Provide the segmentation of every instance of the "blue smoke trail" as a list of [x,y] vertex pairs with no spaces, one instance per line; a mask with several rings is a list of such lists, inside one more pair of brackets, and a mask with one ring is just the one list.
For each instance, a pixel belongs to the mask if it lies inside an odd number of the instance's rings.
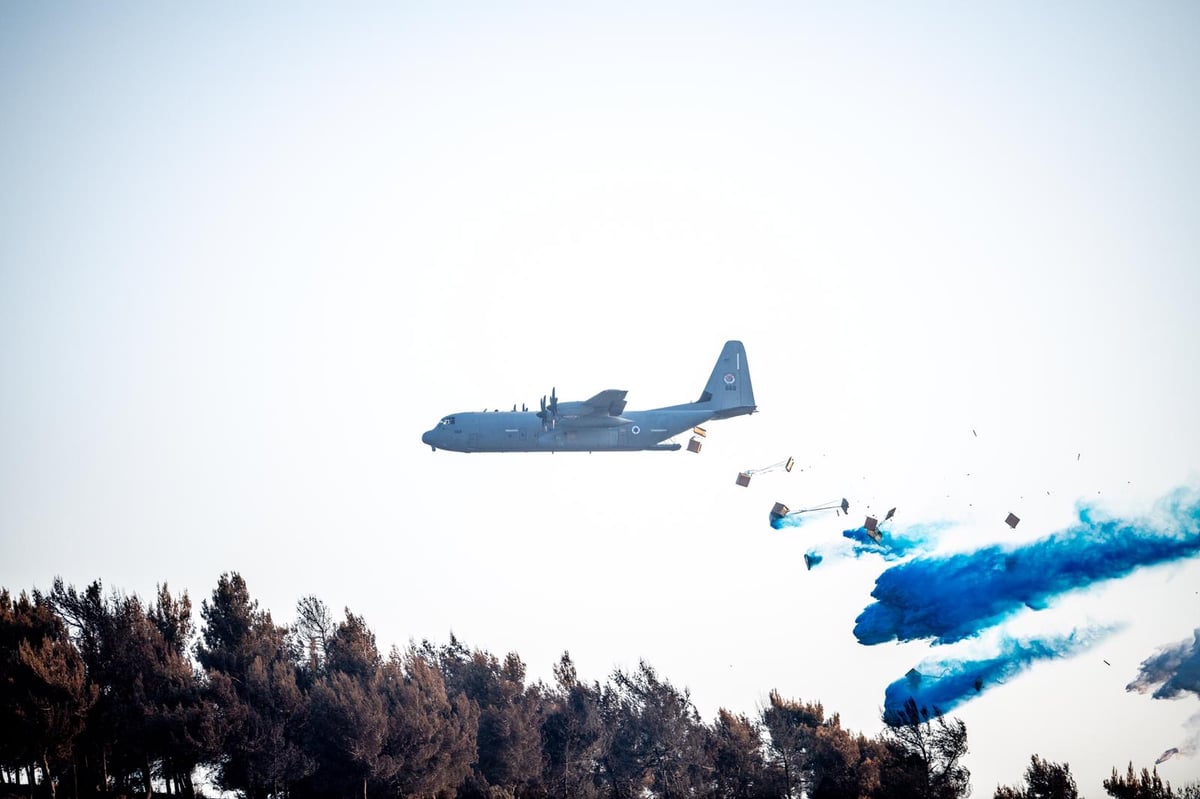
[[[937,542],[938,534],[951,525],[945,522],[936,522],[922,525],[909,526],[896,533],[877,526],[877,531],[880,535],[880,541],[876,542],[864,527],[843,531],[843,537],[851,542],[848,552],[846,545],[835,547],[831,555],[840,558],[852,556],[859,559],[865,555],[878,555],[888,561],[901,560],[915,553],[922,553],[932,550]],[[806,564],[810,570],[825,558],[817,549],[810,549],[806,555]]]
[[1031,667],[1034,662],[1077,654],[1111,632],[1115,628],[1097,628],[1081,632],[1075,631],[1066,636],[1022,640],[1009,637],[1004,638],[996,656],[974,660],[924,661],[905,676],[892,682],[885,691],[884,720],[893,725],[908,699],[913,698],[919,706],[945,713]]
[[1164,532],[1145,521],[1093,518],[1093,509],[1081,505],[1078,524],[1023,546],[991,546],[972,552],[939,557],[921,557],[893,567],[881,574],[871,595],[877,599],[857,617],[854,634],[865,645],[930,638],[936,643],[948,643],[968,638],[1025,608],[1044,609],[1050,600],[1065,592],[1126,575],[1137,568],[1190,557],[1200,553],[1200,505],[1195,492],[1180,489],[1159,502],[1157,509],[1176,531]]
[[866,527],[843,531],[843,537],[854,542],[853,553],[856,558],[868,554],[877,554],[889,561],[901,560],[913,554],[925,553],[933,549],[939,532],[949,525],[945,523],[929,523],[931,524],[909,526],[895,533],[880,526],[876,528],[881,540],[877,542],[871,537]]
[[799,512],[795,512],[781,516],[777,516],[771,513],[770,522],[772,528],[778,530],[786,528],[796,528],[802,526],[810,517],[803,513]]
[[[1185,640],[1162,648],[1141,663],[1137,677],[1125,687],[1127,691],[1145,693],[1157,685],[1152,698],[1159,699],[1174,699],[1191,692],[1200,697],[1200,629],[1196,629],[1192,641]],[[1200,750],[1200,713],[1196,713],[1186,722],[1187,736],[1179,746],[1169,748],[1161,754],[1155,764],[1162,763],[1176,754],[1191,756]]]
[[1154,699],[1175,698],[1186,693],[1193,693],[1200,696],[1200,629],[1196,629],[1191,641],[1185,640],[1173,645],[1164,647],[1140,664],[1138,676],[1126,686],[1126,690],[1146,693],[1152,686],[1159,685],[1152,695]]

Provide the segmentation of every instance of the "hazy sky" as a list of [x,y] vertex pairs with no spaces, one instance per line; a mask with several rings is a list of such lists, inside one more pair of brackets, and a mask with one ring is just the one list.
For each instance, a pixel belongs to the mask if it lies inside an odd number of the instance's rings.
[[[919,4],[537,4],[6,4],[0,7],[0,584],[16,590],[94,581],[148,598],[161,581],[201,602],[229,570],[284,624],[306,593],[365,616],[383,647],[456,637],[499,655],[516,650],[536,680],[568,649],[585,678],[598,680],[643,658],[691,695],[707,722],[720,706],[753,715],[771,690],[823,704],[852,729],[875,735],[888,684],[952,650],[967,658],[1004,652],[1006,637],[1075,641],[954,710],[967,723],[976,796],[1019,781],[1032,753],[1069,764],[1089,797],[1114,766],[1148,766],[1168,747],[1196,748],[1200,703],[1194,690],[1168,700],[1126,690],[1144,660],[1189,638],[1200,624],[1200,562],[1186,556],[1071,592],[958,643],[859,643],[853,631],[878,576],[898,562],[850,554],[841,531],[897,506],[894,533],[920,534],[934,554],[1037,541],[1078,523],[1077,502],[1119,519],[1141,519],[1175,488],[1200,488],[1200,147],[1200,8],[1193,3]],[[632,410],[695,400],[726,338],[744,341],[761,413],[711,424],[703,452],[484,456],[429,451],[419,437],[445,413],[535,403],[554,386],[565,401],[621,387]],[[852,512],[774,531],[766,517],[775,500],[798,508],[845,496]],[[1200,753],[1158,766],[1173,784],[1200,778]],[[797,468],[735,485],[736,473],[791,457]],[[826,553],[818,568],[804,570],[808,550]]]

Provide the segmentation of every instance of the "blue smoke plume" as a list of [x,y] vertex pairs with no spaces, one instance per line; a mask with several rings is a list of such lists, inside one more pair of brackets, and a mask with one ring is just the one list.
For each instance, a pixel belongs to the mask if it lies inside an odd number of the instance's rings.
[[[1174,699],[1190,693],[1200,697],[1200,629],[1196,629],[1190,641],[1186,639],[1173,645],[1164,646],[1141,663],[1137,677],[1125,687],[1127,691],[1145,693],[1157,686],[1153,693],[1154,699]],[[1155,763],[1161,763],[1177,754],[1188,756],[1194,755],[1200,748],[1200,712],[1191,717],[1185,725],[1189,732],[1182,743],[1163,752]]]
[[901,560],[911,555],[929,552],[935,545],[938,532],[945,528],[947,524],[933,523],[931,524],[909,526],[895,533],[881,526],[877,527],[877,531],[880,535],[880,541],[876,541],[870,536],[866,527],[843,531],[843,537],[853,542],[853,553],[856,558],[868,554],[876,554],[889,561]]
[[1173,645],[1164,647],[1141,663],[1137,678],[1126,686],[1126,690],[1147,693],[1153,686],[1158,685],[1152,696],[1157,699],[1177,697],[1190,692],[1200,696],[1200,629],[1196,629],[1192,640],[1185,640]]
[[801,526],[812,517],[800,512],[794,512],[781,516],[777,516],[771,513],[770,522],[772,528],[778,530],[786,528],[796,528]]
[[[860,558],[866,555],[877,555],[888,561],[900,560],[912,555],[930,551],[936,545],[938,534],[950,525],[944,521],[906,527],[894,533],[882,527],[876,527],[881,540],[876,542],[864,527],[843,531],[843,536],[850,544],[840,542],[829,555],[839,558],[850,557]],[[826,557],[819,550],[810,549],[805,557],[809,570]]]
[[1159,502],[1155,508],[1169,530],[1145,520],[1096,519],[1093,508],[1080,506],[1078,524],[1031,543],[1018,546],[990,546],[973,552],[934,557],[920,557],[890,568],[878,577],[872,595],[876,600],[857,617],[854,634],[865,645],[931,638],[935,644],[959,641],[998,623],[1026,607],[1043,610],[1058,594],[1126,575],[1138,568],[1172,561],[1200,554],[1200,504],[1194,491],[1178,490]]
[[1037,661],[1077,654],[1111,632],[1113,628],[1097,628],[1064,636],[1022,640],[1004,636],[997,655],[981,659],[925,661],[888,686],[885,693],[884,720],[890,724],[896,724],[896,715],[911,697],[919,706],[944,713],[1031,667]]

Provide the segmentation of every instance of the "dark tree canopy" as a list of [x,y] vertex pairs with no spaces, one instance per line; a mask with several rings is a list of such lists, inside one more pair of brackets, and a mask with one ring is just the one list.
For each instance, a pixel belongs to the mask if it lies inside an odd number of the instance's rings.
[[1119,775],[1115,767],[1110,778],[1104,780],[1103,787],[1109,795],[1118,799],[1174,799],[1178,796],[1172,789],[1169,783],[1165,783],[1159,776],[1156,768],[1149,770],[1144,768],[1137,774],[1131,761],[1125,775]]
[[993,799],[1078,799],[1079,795],[1075,781],[1070,772],[1069,763],[1058,764],[1045,760],[1034,754],[1024,776],[1025,784],[1022,788],[1001,786],[996,789]]
[[[159,584],[150,602],[92,583],[81,591],[56,579],[49,594],[0,591],[0,799],[196,798],[194,775],[204,766],[218,788],[248,799],[363,799],[410,796],[443,799],[640,799],[644,797],[866,799],[956,799],[969,793],[966,726],[910,701],[874,738],[848,729],[818,701],[787,700],[776,690],[755,716],[720,708],[711,724],[702,721],[686,688],[679,689],[643,660],[635,670],[615,669],[604,682],[582,680],[568,652],[552,665],[553,685],[529,681],[525,664],[515,651],[500,658],[451,636],[444,646],[426,642],[382,655],[367,620],[347,609],[339,622],[313,594],[300,599],[292,625],[280,625],[254,600],[244,579],[235,571],[221,575],[194,623],[190,598]],[[1070,769],[1034,755],[1019,787],[996,787],[995,799],[1078,799]],[[1114,771],[1103,787],[1114,797],[1198,797],[1196,784],[1174,791],[1153,771],[1135,772],[1131,763],[1125,776]]]
[[948,721],[936,708],[919,707],[911,697],[901,709],[885,715],[884,743],[891,752],[882,774],[886,796],[919,797],[923,799],[955,799],[969,795],[969,772],[960,761],[967,752],[967,733],[965,725],[961,720]]

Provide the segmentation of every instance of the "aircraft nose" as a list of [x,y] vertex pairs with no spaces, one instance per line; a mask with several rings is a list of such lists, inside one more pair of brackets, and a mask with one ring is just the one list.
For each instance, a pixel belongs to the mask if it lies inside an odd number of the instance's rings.
[[435,452],[437,448],[436,432],[438,431],[435,429],[428,431],[423,434],[421,439],[423,443],[430,446]]

